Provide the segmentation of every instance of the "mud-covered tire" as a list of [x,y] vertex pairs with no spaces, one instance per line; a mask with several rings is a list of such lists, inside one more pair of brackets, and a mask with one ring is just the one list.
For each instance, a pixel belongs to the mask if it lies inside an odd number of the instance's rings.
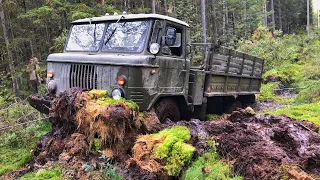
[[231,114],[234,110],[235,111],[240,108],[241,110],[242,106],[242,105],[240,101],[234,101],[227,103],[227,106],[225,107],[225,111],[227,114]]
[[180,119],[180,113],[179,108],[175,101],[171,100],[173,99],[166,98],[161,100],[156,104],[155,105],[155,112],[157,115],[161,123],[163,123],[168,120],[175,122],[179,121]]

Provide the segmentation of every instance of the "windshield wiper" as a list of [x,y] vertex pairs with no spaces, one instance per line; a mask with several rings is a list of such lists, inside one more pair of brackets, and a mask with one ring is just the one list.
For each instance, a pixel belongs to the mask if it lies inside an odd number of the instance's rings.
[[112,31],[111,33],[106,40],[104,44],[105,45],[108,43],[113,36],[116,31],[118,27],[117,24],[118,26],[119,21],[123,18],[125,17],[123,16],[121,16],[117,21],[115,24],[116,26]]

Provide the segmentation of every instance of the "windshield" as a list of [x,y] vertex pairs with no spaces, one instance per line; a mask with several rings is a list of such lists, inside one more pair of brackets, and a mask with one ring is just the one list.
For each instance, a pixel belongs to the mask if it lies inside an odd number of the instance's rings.
[[75,25],[72,27],[68,42],[66,48],[67,51],[98,51],[102,38],[105,25],[106,24],[99,23],[101,24],[93,24]]
[[[127,21],[123,22],[119,22],[109,23],[91,24],[75,25],[72,27],[66,47],[66,51],[98,51],[102,44],[102,51],[107,52],[135,52],[139,53],[144,49],[148,34],[150,26],[150,21],[139,21],[131,22]],[[106,31],[103,30],[106,28]]]
[[142,52],[146,42],[149,30],[150,25],[150,21],[137,21],[133,22],[127,22],[111,23],[107,28],[102,49],[102,51],[111,52]]

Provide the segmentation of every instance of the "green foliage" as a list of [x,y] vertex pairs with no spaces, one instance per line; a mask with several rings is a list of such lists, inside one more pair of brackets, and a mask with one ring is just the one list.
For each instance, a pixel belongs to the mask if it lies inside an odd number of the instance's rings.
[[[196,161],[195,160],[187,170],[183,177],[184,180],[204,180],[202,179],[211,180],[225,180],[229,179],[240,180],[243,178],[239,176],[233,176],[231,172],[230,167],[221,161],[217,152],[213,150],[209,151],[211,152],[206,153],[202,156],[198,157]],[[204,169],[206,169],[207,172],[204,172]]]
[[91,164],[86,163],[81,167],[85,170],[83,171],[89,172],[92,174],[94,174],[94,171],[99,170],[101,177],[101,179],[112,180],[120,180],[122,179],[121,176],[118,175],[115,168],[113,168],[111,163],[111,159],[106,156],[103,153],[102,156],[100,158],[104,160],[104,162],[98,163],[95,162]]
[[263,78],[267,79],[271,77],[272,77],[279,80],[283,86],[290,87],[293,83],[298,82],[304,77],[304,66],[296,64],[285,64],[277,68],[275,68],[270,70],[265,73],[264,72]]
[[286,97],[276,96],[274,100],[275,103],[282,105],[290,105],[294,103],[294,98]]
[[[35,110],[34,108],[29,105],[27,101],[16,100],[18,101],[15,103],[9,104],[11,105],[6,104],[7,106],[8,107],[3,107],[3,109],[0,109],[0,119],[5,123],[10,123],[22,117],[27,115],[27,117],[22,118],[20,121],[20,122],[27,119],[35,119],[40,116],[40,113]],[[1,108],[1,104],[0,106]]]
[[280,109],[272,112],[266,112],[270,114],[279,115],[284,114],[292,118],[300,120],[308,120],[316,124],[320,125],[320,104],[318,103],[314,103],[310,104],[304,104],[292,106],[285,108]]
[[190,132],[187,127],[181,126],[175,126],[171,128],[163,130],[156,134],[152,134],[151,137],[164,137],[165,139],[163,143],[157,145],[154,149],[153,154],[156,158],[160,158],[165,160],[167,164],[163,167],[167,172],[169,176],[177,176],[179,175],[182,168],[191,161],[193,154],[196,150],[192,145],[186,144],[190,139],[191,137]]
[[18,169],[22,167],[26,164],[32,160],[32,156],[30,153],[30,148],[13,148],[9,146],[0,146],[0,176],[6,173],[7,172],[12,171]]
[[[319,41],[320,37],[320,33],[317,31],[313,31],[310,38],[309,38],[304,34],[299,35],[295,34],[286,34],[281,37],[273,38],[268,35],[268,31],[263,31],[266,35],[261,35],[262,31],[257,31],[254,33],[259,33],[259,35],[253,34],[252,38],[248,40],[241,40],[239,43],[239,50],[250,53],[256,55],[265,59],[265,70],[269,71],[270,70],[281,67],[283,65],[291,66],[288,64],[296,63],[302,65],[306,63],[310,63],[310,59],[313,59],[320,55],[318,51],[320,43]],[[297,65],[293,65],[291,71],[298,71],[294,69],[298,66]],[[301,76],[301,74],[298,75]]]
[[62,53],[64,50],[64,45],[66,41],[68,33],[66,32],[68,31],[63,31],[59,36],[53,39],[54,43],[53,44],[50,48],[50,50],[52,50],[54,52],[58,53]]
[[55,166],[55,167],[47,169],[41,169],[36,173],[33,172],[25,174],[25,175],[20,178],[20,180],[61,180],[63,179],[61,169],[59,166]]
[[278,85],[275,83],[269,83],[267,84],[262,84],[260,91],[261,93],[257,100],[262,101],[262,100],[271,99],[275,98],[274,89],[278,88]]
[[299,103],[297,104],[304,103],[319,103],[320,101],[320,80],[316,81],[310,81],[306,83],[306,87],[298,93],[298,94],[295,99],[295,103]]
[[209,121],[214,120],[215,120],[220,116],[216,114],[206,114],[205,119],[207,120],[211,120]]
[[5,146],[13,148],[21,148],[30,147],[30,142],[31,142],[35,143],[41,135],[45,134],[46,133],[50,130],[51,126],[49,122],[48,121],[44,121],[42,122],[38,122],[31,125],[25,128],[18,130],[15,129],[11,132],[7,132],[1,133],[0,140],[1,140],[0,144],[1,146]]
[[100,140],[97,138],[96,137],[93,141],[93,142],[90,143],[90,152],[94,154],[96,154],[100,149]]
[[12,132],[1,132],[0,135],[0,175],[3,175],[4,173],[18,169],[22,167],[32,159],[32,154],[31,156],[30,150],[34,149],[38,140],[40,136],[46,133],[50,130],[50,123],[46,121],[31,125],[28,127],[20,130],[16,130]]
[[[13,90],[12,92],[11,85],[11,81],[8,79],[3,79],[0,85],[0,108],[4,108],[8,106],[8,103],[13,101],[14,99]],[[0,116],[1,118],[1,114]]]

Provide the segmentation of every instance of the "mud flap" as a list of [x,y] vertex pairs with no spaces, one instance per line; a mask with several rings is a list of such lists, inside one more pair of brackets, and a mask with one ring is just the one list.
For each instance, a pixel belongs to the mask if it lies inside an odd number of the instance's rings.
[[40,112],[45,114],[49,114],[49,112],[51,105],[51,101],[52,101],[51,97],[35,95],[31,95],[28,97],[28,101],[31,106],[36,109]]

